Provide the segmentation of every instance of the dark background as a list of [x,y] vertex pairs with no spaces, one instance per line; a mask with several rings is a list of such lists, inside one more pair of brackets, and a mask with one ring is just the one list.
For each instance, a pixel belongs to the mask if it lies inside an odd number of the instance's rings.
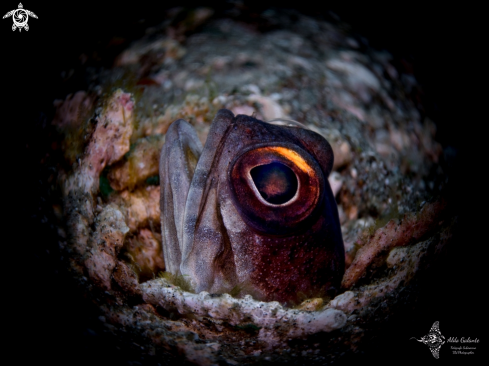
[[[53,113],[52,100],[66,96],[74,84],[64,83],[60,72],[78,67],[80,53],[91,55],[95,49],[102,61],[109,60],[132,39],[142,36],[146,27],[157,23],[166,8],[172,7],[172,2],[104,2],[104,6],[95,1],[42,3],[30,1],[23,3],[25,9],[33,11],[39,18],[29,20],[30,31],[12,32],[12,19],[0,21],[2,93],[3,156],[2,175],[5,237],[2,241],[3,255],[2,305],[11,344],[4,352],[5,358],[13,357],[20,364],[47,362],[52,365],[90,364],[121,365],[141,364],[156,365],[157,360],[142,357],[130,341],[118,341],[103,334],[96,309],[75,290],[60,265],[55,225],[48,211],[51,199],[47,187],[46,156],[52,135],[49,125]],[[450,177],[451,199],[460,221],[456,239],[436,266],[432,277],[420,286],[421,300],[416,308],[407,310],[392,318],[386,327],[372,339],[365,354],[348,361],[406,364],[435,361],[425,345],[409,339],[426,335],[434,321],[439,321],[443,336],[479,338],[477,356],[485,355],[485,337],[482,324],[487,318],[484,314],[481,247],[485,245],[478,233],[478,219],[483,218],[474,209],[473,203],[483,206],[468,163],[478,158],[468,144],[478,121],[472,114],[474,88],[470,80],[475,78],[472,65],[473,47],[472,14],[478,10],[448,7],[428,8],[404,1],[388,7],[368,3],[324,2],[328,9],[318,8],[318,2],[301,1],[293,8],[313,16],[333,17],[332,12],[351,25],[354,33],[368,39],[370,46],[390,51],[406,71],[412,72],[420,83],[424,113],[437,123],[439,140],[445,148],[445,166]],[[468,364],[479,364],[480,357],[451,355],[449,344],[442,347],[439,363],[458,361]],[[260,8],[246,1],[240,6],[249,17],[270,6],[285,6],[283,2],[264,2]],[[214,2],[178,3],[178,5],[207,5],[215,8],[217,16],[233,4]],[[4,13],[17,8],[17,1],[2,2],[0,12]],[[107,46],[114,36],[126,39],[125,44]]]

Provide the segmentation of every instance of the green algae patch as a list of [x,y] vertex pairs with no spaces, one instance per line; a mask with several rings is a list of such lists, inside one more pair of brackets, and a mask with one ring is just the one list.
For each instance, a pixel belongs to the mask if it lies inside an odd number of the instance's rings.
[[194,292],[189,280],[185,277],[188,277],[184,275],[173,274],[169,272],[158,272],[158,277],[165,279],[172,284],[179,287],[184,291],[189,292]]

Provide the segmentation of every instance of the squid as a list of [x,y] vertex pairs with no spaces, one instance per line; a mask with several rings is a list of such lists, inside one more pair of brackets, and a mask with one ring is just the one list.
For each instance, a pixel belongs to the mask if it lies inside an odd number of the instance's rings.
[[241,294],[248,294],[262,301],[277,301],[284,304],[295,304],[303,298],[333,296],[339,288],[345,268],[345,254],[337,207],[328,179],[334,160],[332,148],[326,139],[297,122],[286,120],[275,120],[268,123],[246,115],[235,115],[230,111],[222,108],[214,118],[206,142],[202,145],[193,127],[182,118],[170,124],[160,158],[161,215],[163,255],[167,271],[188,280],[195,292],[207,291],[212,294],[228,293],[237,287]]

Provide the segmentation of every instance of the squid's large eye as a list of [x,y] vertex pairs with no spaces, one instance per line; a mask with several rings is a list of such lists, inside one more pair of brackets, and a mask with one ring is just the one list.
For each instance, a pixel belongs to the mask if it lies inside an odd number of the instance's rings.
[[240,154],[230,167],[229,180],[234,202],[243,218],[249,225],[257,230],[271,234],[288,234],[302,229],[309,220],[313,218],[318,210],[324,190],[324,177],[319,165],[309,153],[297,146],[283,143],[279,145],[261,144],[252,146]]
[[297,192],[298,182],[293,170],[283,164],[276,162],[271,162],[273,163],[257,166],[251,169],[250,173],[256,187],[263,199],[272,204],[283,204],[291,200]]

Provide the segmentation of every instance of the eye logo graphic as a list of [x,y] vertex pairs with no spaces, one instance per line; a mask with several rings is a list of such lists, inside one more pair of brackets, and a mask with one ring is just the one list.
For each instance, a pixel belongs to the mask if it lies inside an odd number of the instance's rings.
[[8,17],[12,16],[14,25],[13,23],[12,30],[15,31],[18,27],[19,33],[23,27],[27,32],[29,29],[29,27],[27,23],[28,21],[29,16],[36,18],[39,18],[34,13],[28,10],[24,9],[23,10],[23,5],[19,2],[18,8],[7,13],[3,18],[4,19]]
[[430,349],[434,357],[437,359],[439,358],[439,351],[441,347],[445,342],[445,337],[441,335],[439,328],[439,323],[437,320],[433,325],[429,333],[421,338],[419,340],[413,337],[411,337],[415,339],[419,342],[426,344]]

